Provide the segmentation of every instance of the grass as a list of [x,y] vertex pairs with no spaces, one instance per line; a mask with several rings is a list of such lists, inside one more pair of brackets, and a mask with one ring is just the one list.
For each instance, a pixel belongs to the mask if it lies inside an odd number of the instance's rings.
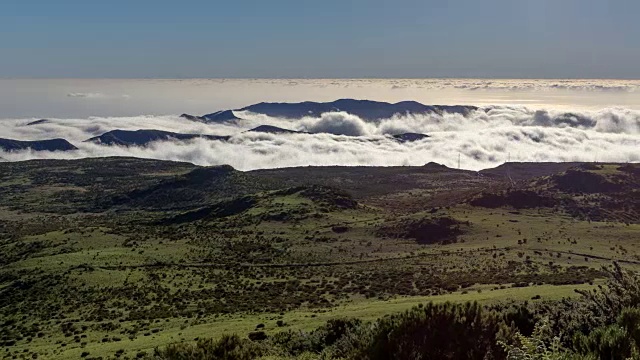
[[[458,302],[477,301],[483,303],[530,300],[533,296],[540,295],[542,300],[555,300],[568,297],[576,296],[575,289],[589,289],[595,287],[590,285],[533,286],[521,288],[494,289],[498,285],[484,285],[471,288],[467,294],[457,293],[435,296],[399,297],[384,301],[361,299],[335,308],[319,311],[292,311],[281,315],[276,313],[236,316],[225,316],[218,318],[207,318],[201,323],[189,321],[186,328],[183,320],[173,320],[156,324],[151,328],[162,329],[147,336],[138,336],[133,341],[123,336],[121,341],[102,343],[100,339],[115,335],[103,332],[87,332],[89,343],[86,347],[73,346],[63,347],[48,344],[53,340],[63,340],[64,336],[41,342],[34,342],[26,346],[15,348],[19,351],[25,348],[44,354],[50,354],[59,359],[74,359],[87,350],[92,356],[109,356],[121,349],[125,349],[125,355],[131,356],[140,351],[151,353],[155,347],[178,341],[192,341],[197,338],[217,337],[225,333],[235,333],[243,336],[256,328],[256,324],[265,324],[264,330],[268,333],[290,330],[310,331],[320,326],[330,319],[348,317],[359,318],[365,320],[374,320],[382,316],[404,311],[427,302]],[[275,323],[281,319],[285,325],[280,327]]]
[[[640,268],[640,224],[617,221],[587,221],[561,208],[520,209],[472,207],[464,199],[496,183],[476,175],[456,172],[446,175],[419,170],[403,183],[405,168],[379,170],[359,169],[349,177],[373,172],[355,193],[362,195],[356,208],[340,208],[331,202],[346,199],[325,189],[312,189],[311,195],[271,189],[249,174],[242,174],[243,186],[236,196],[250,196],[257,201],[248,210],[177,224],[165,224],[161,221],[194,209],[224,203],[234,194],[225,183],[205,176],[204,182],[172,182],[172,176],[186,174],[192,165],[125,159],[121,169],[115,159],[93,159],[81,166],[74,162],[31,164],[0,164],[15,167],[0,185],[0,240],[0,301],[0,317],[16,323],[0,328],[0,341],[17,341],[6,354],[31,356],[35,351],[43,358],[76,358],[86,350],[93,356],[110,357],[123,348],[127,357],[171,342],[218,336],[226,331],[245,335],[262,322],[269,333],[282,330],[310,330],[335,317],[352,317],[371,320],[429,301],[477,301],[485,303],[552,300],[575,295],[574,289],[588,289],[603,276],[598,270],[616,260],[633,269]],[[383,225],[403,217],[415,219],[449,217],[463,223],[463,233],[453,243],[422,245],[410,238],[382,237],[377,230]],[[179,208],[171,209],[170,196],[157,192],[152,199],[138,198],[133,206],[124,200],[133,189],[153,188],[162,181],[172,193],[181,196]],[[397,189],[372,175],[390,176],[397,171],[403,176]],[[125,198],[107,203],[120,204],[104,209],[95,205],[113,196]],[[142,176],[132,176],[130,168],[138,166]],[[615,168],[597,170],[615,174]],[[98,171],[102,180],[91,180]],[[72,198],[61,196],[71,189]],[[511,287],[514,282],[530,286]],[[303,183],[315,177],[304,175]],[[255,188],[252,196],[244,191]],[[278,328],[278,319],[286,324]]]

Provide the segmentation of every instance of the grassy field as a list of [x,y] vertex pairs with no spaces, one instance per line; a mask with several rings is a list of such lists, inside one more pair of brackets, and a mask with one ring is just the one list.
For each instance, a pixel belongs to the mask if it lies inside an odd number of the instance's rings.
[[[384,301],[360,299],[334,308],[313,311],[293,310],[282,315],[271,313],[236,316],[232,315],[207,320],[203,322],[187,323],[172,320],[155,324],[148,334],[131,339],[125,338],[120,341],[101,342],[102,339],[114,336],[109,332],[87,332],[87,346],[60,346],[60,344],[51,344],[51,340],[36,341],[24,346],[18,346],[15,350],[21,353],[26,349],[61,359],[77,359],[84,351],[94,356],[108,357],[123,349],[122,357],[134,355],[141,352],[151,354],[155,347],[174,342],[191,341],[201,338],[218,336],[223,333],[246,334],[256,329],[256,325],[263,324],[262,330],[268,333],[290,330],[299,331],[310,331],[324,324],[327,320],[348,317],[358,318],[364,320],[373,320],[386,315],[407,310],[419,304],[430,302],[457,302],[476,301],[487,304],[494,302],[517,301],[526,301],[537,295],[542,298],[534,301],[554,300],[576,296],[575,289],[589,289],[595,286],[585,285],[532,286],[523,288],[513,288],[495,289],[495,285],[488,285],[472,287],[464,294],[459,292],[436,296],[399,297]],[[65,342],[65,337],[58,337],[56,341]],[[278,321],[282,321],[284,325],[278,326]],[[123,326],[129,325],[123,322]]]
[[636,173],[617,164],[548,174],[519,164],[517,188],[499,178],[434,166],[379,169],[315,168],[241,173],[228,167],[198,168],[188,164],[146,160],[108,158],[71,161],[0,163],[0,346],[4,349],[3,358],[79,358],[136,358],[168,343],[238,332],[242,337],[256,329],[270,333],[286,330],[311,330],[333,318],[350,317],[371,320],[430,301],[477,301],[487,304],[532,301],[552,301],[575,295],[574,289],[589,289],[603,281],[602,267],[617,262],[635,271],[640,264],[640,222],[631,220],[638,210]]

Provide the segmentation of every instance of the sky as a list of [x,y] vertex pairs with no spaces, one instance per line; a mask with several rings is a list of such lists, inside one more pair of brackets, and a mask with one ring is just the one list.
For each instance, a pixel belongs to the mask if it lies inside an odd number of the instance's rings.
[[640,78],[640,24],[637,20],[640,4],[637,0],[395,0],[329,0],[319,1],[285,0],[184,1],[146,0],[3,0],[0,4],[0,77],[5,78],[410,78],[453,77],[521,78]]

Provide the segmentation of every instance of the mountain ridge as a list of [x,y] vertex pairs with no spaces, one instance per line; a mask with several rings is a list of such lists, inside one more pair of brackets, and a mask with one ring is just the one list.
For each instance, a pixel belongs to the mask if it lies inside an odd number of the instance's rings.
[[135,146],[145,146],[154,141],[164,141],[174,139],[185,141],[200,138],[211,140],[218,140],[225,141],[229,139],[229,136],[225,136],[198,134],[190,134],[176,133],[167,131],[151,129],[127,130],[112,130],[101,135],[90,138],[84,141],[104,145]]
[[180,117],[195,121],[199,121],[207,123],[215,122],[215,123],[244,120],[235,115],[235,111],[245,111],[275,117],[294,119],[300,119],[304,117],[320,117],[323,113],[343,111],[361,118],[366,121],[371,121],[375,122],[395,116],[436,114],[441,115],[445,113],[467,115],[474,111],[480,110],[479,107],[468,105],[426,105],[416,101],[404,101],[393,103],[369,100],[351,99],[344,98],[329,102],[316,102],[312,101],[294,102],[262,102],[231,110],[223,110],[200,116],[196,116],[183,113]]
[[36,151],[64,151],[77,150],[77,147],[76,147],[65,139],[59,138],[43,140],[19,140],[3,138],[0,138],[0,149],[6,151],[17,151],[30,149]]

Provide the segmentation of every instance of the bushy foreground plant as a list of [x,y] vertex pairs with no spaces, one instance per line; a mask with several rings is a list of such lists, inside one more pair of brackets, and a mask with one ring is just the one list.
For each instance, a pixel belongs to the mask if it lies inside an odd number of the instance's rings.
[[538,322],[532,335],[528,337],[516,333],[514,344],[508,345],[503,343],[508,355],[507,359],[542,359],[546,360],[567,359],[599,359],[604,360],[627,359],[640,359],[640,279],[636,274],[622,268],[615,263],[612,269],[604,269],[609,276],[606,285],[590,291],[578,291],[583,296],[578,300],[565,300],[550,307],[543,308],[542,314],[546,317]]
[[440,304],[429,303],[425,306],[414,308],[404,313],[383,318],[376,322],[365,335],[366,341],[353,349],[348,355],[348,358],[377,360],[388,359],[491,359],[503,357],[503,350],[497,343],[497,337],[505,323],[495,314],[487,311],[477,303],[455,304],[448,303]]
[[537,323],[530,337],[525,336],[518,332],[514,337],[512,344],[500,341],[499,344],[502,345],[506,353],[506,360],[559,360],[586,359],[570,352],[562,347],[559,337],[553,335],[550,330],[548,319],[544,319]]
[[367,359],[372,360],[397,359],[504,359],[504,351],[497,340],[506,324],[499,315],[485,309],[477,303],[455,304],[448,303],[438,304],[429,303],[399,314],[382,318],[374,323],[364,323],[359,320],[347,319],[330,320],[327,324],[309,333],[289,331],[276,334],[264,342],[255,343],[235,336],[226,336],[217,341],[201,341],[194,345],[176,344],[155,352],[155,359],[177,360],[208,359],[241,360],[266,356],[273,358],[308,358],[314,356],[321,359]]
[[207,339],[199,340],[196,344],[184,343],[169,344],[165,349],[156,349],[153,355],[154,359],[189,360],[251,360],[269,354],[269,349],[261,344],[246,339],[242,339],[236,335],[223,335],[219,340]]
[[226,336],[217,341],[203,340],[194,345],[174,344],[155,352],[155,359],[177,360],[208,359],[239,360],[260,358],[267,359],[350,359],[358,360],[417,359],[480,359],[539,360],[640,359],[640,278],[615,263],[613,268],[608,270],[609,279],[606,285],[592,291],[581,292],[581,298],[537,305],[526,304],[491,310],[476,303],[456,304],[427,304],[399,314],[384,317],[374,322],[363,322],[353,319],[336,319],[309,333],[289,331],[278,333],[262,341],[252,341],[234,336]]

